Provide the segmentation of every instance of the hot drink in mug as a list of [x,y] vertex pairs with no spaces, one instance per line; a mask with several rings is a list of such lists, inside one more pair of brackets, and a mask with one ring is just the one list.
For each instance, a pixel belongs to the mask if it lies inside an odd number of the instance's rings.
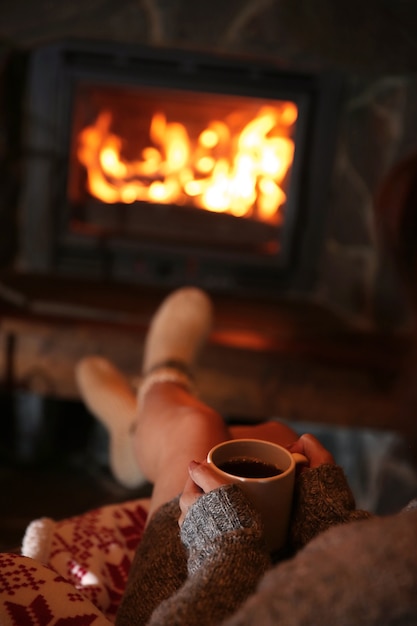
[[251,439],[239,439],[227,441],[217,445],[209,451],[207,458],[213,469],[225,483],[238,483],[248,498],[260,513],[264,527],[265,540],[270,551],[275,551],[281,549],[286,541],[291,511],[295,476],[295,470],[297,462],[306,462],[305,456],[293,454],[281,446],[267,441]]

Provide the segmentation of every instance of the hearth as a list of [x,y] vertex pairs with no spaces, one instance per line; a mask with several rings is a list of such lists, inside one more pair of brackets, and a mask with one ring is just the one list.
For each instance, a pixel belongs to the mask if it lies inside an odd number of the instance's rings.
[[28,57],[22,140],[24,167],[21,183],[19,265],[21,271],[172,287],[185,283],[231,293],[279,295],[284,291],[310,289],[314,279],[328,201],[328,184],[332,166],[342,81],[337,75],[295,74],[276,65],[244,59],[227,58],[186,51],[141,48],[106,43],[62,42],[30,51]]

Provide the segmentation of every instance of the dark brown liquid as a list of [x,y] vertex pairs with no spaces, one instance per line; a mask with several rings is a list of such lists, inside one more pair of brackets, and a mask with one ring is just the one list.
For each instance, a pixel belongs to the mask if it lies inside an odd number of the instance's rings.
[[237,457],[238,458],[233,458],[218,465],[219,469],[231,475],[248,478],[267,478],[281,474],[282,470],[270,463],[264,462],[260,460],[251,458]]

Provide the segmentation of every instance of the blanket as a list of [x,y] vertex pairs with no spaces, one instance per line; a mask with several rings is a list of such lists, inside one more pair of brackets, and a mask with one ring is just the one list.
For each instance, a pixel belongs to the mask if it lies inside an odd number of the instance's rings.
[[132,560],[143,533],[147,516],[147,500],[133,500],[121,504],[109,505],[60,521],[44,518],[32,522],[28,527],[23,538],[21,554],[0,553],[0,625],[5,626],[63,626],[67,624],[74,626],[99,626],[113,624],[126,583]]

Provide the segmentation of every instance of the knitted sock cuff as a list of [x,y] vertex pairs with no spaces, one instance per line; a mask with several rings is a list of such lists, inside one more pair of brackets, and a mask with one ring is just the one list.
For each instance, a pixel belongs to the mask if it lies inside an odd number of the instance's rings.
[[139,387],[137,396],[139,409],[141,408],[146,395],[152,386],[158,383],[163,383],[167,382],[174,383],[182,387],[194,395],[196,395],[196,388],[191,374],[185,364],[181,362],[172,361],[168,361],[155,366],[144,376]]

